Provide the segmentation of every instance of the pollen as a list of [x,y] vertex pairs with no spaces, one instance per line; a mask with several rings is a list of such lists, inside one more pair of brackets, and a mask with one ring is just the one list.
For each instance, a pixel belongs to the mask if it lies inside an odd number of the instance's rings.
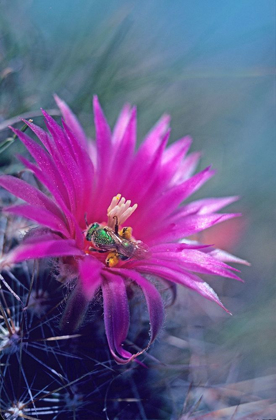
[[131,200],[127,200],[119,194],[117,194],[117,195],[113,197],[107,211],[108,221],[108,226],[114,229],[115,225],[115,216],[116,218],[117,216],[119,225],[123,224],[131,215],[136,209],[139,205],[135,204],[131,207]]

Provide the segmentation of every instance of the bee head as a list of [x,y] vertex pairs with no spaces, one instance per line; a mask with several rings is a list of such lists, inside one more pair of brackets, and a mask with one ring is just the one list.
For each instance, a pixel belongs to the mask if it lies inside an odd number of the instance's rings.
[[100,225],[97,223],[95,223],[91,224],[88,228],[86,235],[86,239],[87,241],[91,241],[92,236],[95,231],[96,231],[98,227],[99,228]]

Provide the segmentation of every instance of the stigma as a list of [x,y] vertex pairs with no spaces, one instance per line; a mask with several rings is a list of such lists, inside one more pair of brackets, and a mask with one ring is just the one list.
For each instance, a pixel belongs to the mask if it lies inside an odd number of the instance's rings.
[[135,203],[132,207],[131,204],[131,200],[127,200],[119,194],[118,194],[112,198],[110,205],[107,210],[108,223],[108,227],[112,228],[114,231],[116,223],[116,218],[117,220],[119,225],[122,225],[132,214],[137,208],[139,206]]

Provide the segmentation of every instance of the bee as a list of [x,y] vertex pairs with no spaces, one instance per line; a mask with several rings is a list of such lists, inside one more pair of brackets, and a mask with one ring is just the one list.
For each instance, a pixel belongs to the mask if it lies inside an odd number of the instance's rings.
[[113,267],[118,264],[119,260],[125,261],[132,258],[141,259],[147,258],[148,250],[144,244],[140,241],[135,241],[132,239],[132,229],[129,227],[124,227],[119,231],[118,219],[115,215],[116,222],[114,230],[110,227],[101,225],[98,223],[94,223],[89,226],[86,232],[86,240],[92,243],[92,246],[88,250],[103,253],[109,252],[105,261],[105,262],[108,267]]

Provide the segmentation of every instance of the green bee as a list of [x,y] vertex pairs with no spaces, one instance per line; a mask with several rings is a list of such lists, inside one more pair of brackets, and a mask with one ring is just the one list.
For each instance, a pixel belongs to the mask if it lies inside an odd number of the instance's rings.
[[119,231],[119,227],[117,217],[115,216],[116,220],[115,229],[95,223],[91,224],[86,231],[86,240],[91,242],[92,246],[88,250],[102,253],[109,252],[109,253],[106,259],[106,265],[109,267],[113,267],[121,260],[127,260],[131,258],[142,259],[147,258],[148,251],[144,244],[140,241],[131,240],[132,229],[130,227],[126,227]]

